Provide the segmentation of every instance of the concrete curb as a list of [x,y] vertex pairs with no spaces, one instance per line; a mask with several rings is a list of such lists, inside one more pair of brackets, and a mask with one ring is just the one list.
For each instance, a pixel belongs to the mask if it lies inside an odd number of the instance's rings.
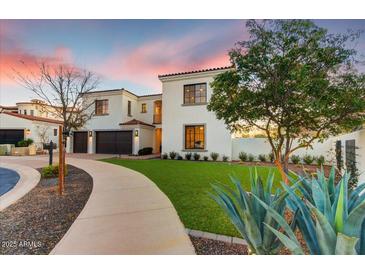
[[200,231],[198,230],[186,229],[187,234],[194,237],[198,237],[220,241],[231,244],[236,244],[247,245],[247,242],[243,239],[235,237],[217,234],[212,233],[208,232]]
[[36,186],[40,180],[41,176],[39,172],[34,169],[24,165],[5,163],[1,163],[1,167],[11,169],[15,171],[19,174],[20,178],[16,185],[11,190],[0,197],[0,212],[6,208],[21,198]]

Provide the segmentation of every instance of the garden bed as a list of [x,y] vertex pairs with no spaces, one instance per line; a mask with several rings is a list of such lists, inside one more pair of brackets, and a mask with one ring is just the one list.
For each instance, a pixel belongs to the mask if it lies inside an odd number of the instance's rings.
[[[297,174],[303,174],[303,170],[310,174],[316,172],[316,170],[321,168],[317,165],[315,165],[297,164],[289,163],[288,168],[292,171]],[[276,167],[274,163],[268,162],[252,161],[254,162],[247,162],[233,161],[232,163],[241,165],[246,166],[253,166],[272,167]],[[323,168],[325,172],[326,176],[328,176],[332,167],[333,166],[325,165],[324,164]]]
[[195,249],[196,254],[199,255],[247,255],[247,246],[240,244],[232,244],[221,241],[209,239],[198,237],[190,236],[191,241]]
[[48,254],[61,239],[77,217],[86,203],[91,193],[93,185],[92,178],[89,174],[82,170],[72,166],[68,166],[68,174],[65,178],[65,192],[61,197],[57,191],[57,178],[42,179],[35,188],[14,204],[0,212],[0,254]]

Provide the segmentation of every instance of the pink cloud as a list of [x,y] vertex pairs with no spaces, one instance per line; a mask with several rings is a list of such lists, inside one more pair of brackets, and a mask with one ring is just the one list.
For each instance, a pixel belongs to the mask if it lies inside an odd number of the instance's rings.
[[14,79],[15,73],[18,72],[24,75],[32,72],[36,73],[38,70],[38,66],[40,62],[44,62],[51,66],[56,66],[60,64],[67,64],[72,65],[73,62],[72,53],[70,49],[64,47],[60,47],[56,48],[52,54],[45,56],[32,54],[27,52],[19,47],[9,50],[0,51],[0,80],[1,84],[12,85],[18,85]]
[[[109,57],[101,64],[94,69],[110,79],[117,80],[126,80],[138,84],[142,84],[157,89],[161,89],[161,84],[158,79],[158,75],[161,74],[224,66],[229,65],[228,49],[226,45],[215,48],[212,39],[217,39],[216,33],[200,30],[194,32],[177,39],[158,39],[150,41],[132,49],[124,48],[115,49]],[[238,35],[241,30],[234,30],[229,34],[223,34],[221,39],[226,39],[228,35],[235,37],[233,40],[238,39]],[[201,56],[196,52],[201,51]],[[233,41],[230,47],[233,47]],[[205,47],[209,49],[204,51]],[[210,44],[213,50],[209,47]]]

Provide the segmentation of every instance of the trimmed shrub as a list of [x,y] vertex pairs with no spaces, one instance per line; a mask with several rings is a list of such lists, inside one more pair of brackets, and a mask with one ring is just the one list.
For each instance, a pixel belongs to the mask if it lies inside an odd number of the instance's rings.
[[[57,165],[48,165],[50,166],[43,167],[41,173],[42,178],[49,178],[58,177],[59,173],[59,166]],[[64,172],[66,177],[68,173],[68,169],[66,164]]]
[[225,162],[227,162],[229,158],[228,156],[223,155],[222,157],[222,161]]
[[167,153],[163,153],[162,155],[162,159],[166,159],[164,160],[168,159],[168,157]]
[[203,159],[204,161],[208,161],[209,159],[209,157],[208,156],[204,156]]
[[177,154],[177,153],[173,151],[169,153],[170,158],[173,160],[176,158]]
[[148,155],[152,154],[153,148],[151,147],[147,147],[143,148],[138,151],[138,155]]
[[322,155],[320,155],[320,156],[316,158],[316,162],[318,166],[323,166],[325,162],[325,157]]
[[248,160],[249,162],[253,162],[255,159],[254,155],[252,154],[248,154]]
[[19,147],[27,147],[35,142],[33,140],[29,138],[30,139],[25,139],[18,142],[16,146]]
[[185,155],[185,159],[188,160],[190,160],[192,156],[192,153],[186,153]]
[[239,156],[239,158],[242,162],[246,162],[248,158],[248,157],[247,153],[242,151],[241,153],[240,151],[238,158]]
[[264,154],[260,154],[259,153],[258,158],[261,162],[266,162],[266,155]]
[[300,162],[300,157],[297,155],[292,155],[291,158],[290,157],[292,163],[295,164],[299,164]]
[[183,160],[183,157],[180,155],[178,155],[177,158],[177,160]]
[[268,158],[271,163],[273,163],[275,159],[274,153],[272,152],[268,154]]
[[302,159],[305,164],[309,165],[313,163],[314,159],[314,157],[310,155],[306,154],[308,155],[303,156],[303,159]]
[[210,158],[211,157],[213,161],[217,161],[218,157],[219,157],[219,153],[213,152],[210,154]]
[[194,160],[197,161],[200,159],[200,154],[196,153],[194,153],[193,156]]

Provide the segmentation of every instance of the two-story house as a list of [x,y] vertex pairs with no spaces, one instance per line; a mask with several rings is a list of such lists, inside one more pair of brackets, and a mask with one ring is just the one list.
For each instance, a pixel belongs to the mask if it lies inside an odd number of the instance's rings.
[[152,146],[154,153],[175,151],[182,155],[189,152],[197,152],[207,156],[212,152],[216,152],[222,155],[231,156],[231,135],[222,121],[217,120],[214,113],[208,111],[206,107],[212,93],[210,85],[216,75],[230,69],[229,67],[224,67],[197,71],[160,75],[159,78],[162,83],[162,94],[156,94],[139,96],[125,89],[119,89],[90,92],[84,95],[84,103],[90,106],[89,110],[94,114],[83,129],[72,133],[71,151],[79,153],[137,154],[139,149]]
[[137,154],[139,149],[146,147],[152,147],[155,153],[159,153],[161,149],[161,128],[162,109],[161,94],[156,94],[139,96],[123,88],[119,89],[89,92],[83,96],[83,103],[89,106],[88,111],[93,113],[92,119],[89,120],[83,129],[72,133],[71,150],[76,153],[94,153],[117,154]]

